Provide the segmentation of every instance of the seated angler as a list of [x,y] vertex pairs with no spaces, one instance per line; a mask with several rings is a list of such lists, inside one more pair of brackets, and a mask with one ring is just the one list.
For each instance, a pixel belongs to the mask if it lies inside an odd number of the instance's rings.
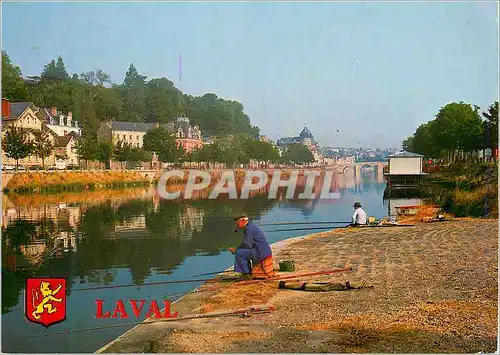
[[273,255],[272,254],[271,248],[263,233],[256,225],[249,221],[247,215],[241,215],[235,218],[237,228],[244,230],[244,241],[236,248],[232,247],[228,250],[235,255],[234,271],[241,274],[242,279],[248,279],[252,278],[250,261],[252,261],[254,265]]
[[362,208],[361,204],[359,202],[355,202],[353,206],[355,210],[353,215],[352,217],[352,221],[351,226],[367,225],[367,217],[366,213]]

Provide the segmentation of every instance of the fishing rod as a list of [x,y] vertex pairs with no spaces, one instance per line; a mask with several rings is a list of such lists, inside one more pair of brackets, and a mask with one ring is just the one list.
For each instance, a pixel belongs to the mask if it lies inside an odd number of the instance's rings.
[[144,321],[119,324],[107,325],[98,327],[86,328],[71,330],[67,330],[59,332],[23,337],[15,339],[13,340],[19,340],[49,336],[60,335],[97,330],[129,326],[165,322],[172,322],[186,320],[205,318],[240,316],[244,317],[254,314],[258,314],[269,313],[277,308],[273,306],[264,306],[266,307],[242,309],[236,311],[198,314],[175,318],[157,319],[149,318]]
[[[333,274],[333,273],[342,272],[352,271],[352,267],[345,267],[347,268],[328,270],[324,270],[316,272],[291,275],[274,277],[266,279],[260,280],[252,280],[242,281],[229,284],[235,286],[243,286],[263,282],[277,281],[289,279],[293,279],[313,276]],[[195,293],[207,291],[214,291],[218,290],[222,288],[221,286],[211,286],[213,287],[208,287],[204,289],[194,290],[190,293]]]
[[85,291],[101,289],[119,288],[128,287],[135,287],[150,286],[166,284],[188,283],[195,282],[214,282],[214,279],[186,279],[182,280],[173,280],[156,282],[146,283],[140,285],[132,284],[116,285],[106,286],[102,286],[86,288],[73,289],[72,292],[81,291]]
[[340,229],[349,227],[347,226],[343,226],[337,227],[339,226],[335,227],[311,227],[299,228],[281,229],[273,230],[269,231],[265,231],[265,233],[280,232],[289,231],[293,231],[306,230],[304,231],[311,230],[320,230],[329,229],[327,230],[334,229]]
[[330,221],[332,222],[324,221],[312,221],[310,222],[282,222],[268,223],[260,224],[254,223],[258,226],[280,225],[296,225],[307,224],[305,225],[312,224],[335,224],[346,223],[350,223],[352,222],[340,221]]

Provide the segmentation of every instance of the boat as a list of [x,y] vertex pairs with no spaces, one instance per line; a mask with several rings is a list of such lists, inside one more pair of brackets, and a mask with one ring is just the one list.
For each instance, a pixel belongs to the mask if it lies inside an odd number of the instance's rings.
[[398,216],[413,216],[417,214],[420,210],[425,209],[429,211],[429,212],[436,213],[440,212],[442,206],[430,205],[415,205],[411,206],[395,206],[395,209]]

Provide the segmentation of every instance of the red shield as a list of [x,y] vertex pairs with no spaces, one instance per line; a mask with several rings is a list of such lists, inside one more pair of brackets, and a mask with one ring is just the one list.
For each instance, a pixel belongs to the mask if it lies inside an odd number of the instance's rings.
[[27,278],[25,290],[25,318],[31,322],[40,324],[47,328],[51,325],[62,322],[66,319],[66,278]]

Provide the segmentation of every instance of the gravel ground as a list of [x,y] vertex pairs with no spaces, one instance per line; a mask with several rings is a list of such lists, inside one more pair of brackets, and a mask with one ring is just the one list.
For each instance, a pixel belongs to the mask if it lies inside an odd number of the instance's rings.
[[339,230],[315,234],[285,247],[275,257],[275,267],[280,260],[294,259],[297,273],[352,266],[353,271],[322,278],[337,282],[349,281],[354,285],[371,285],[375,287],[349,291],[311,292],[277,289],[277,281],[237,287],[227,287],[216,292],[191,295],[180,307],[187,310],[185,314],[213,312],[243,308],[254,305],[273,305],[278,308],[271,313],[256,315],[249,318],[215,318],[142,326],[124,342],[110,347],[108,352],[139,352],[139,342],[144,347],[144,338],[156,340],[155,348],[157,352],[183,353],[253,353],[257,352],[282,353],[362,353],[446,353],[495,352],[497,335],[498,261],[498,220],[462,219],[447,222],[419,224],[415,227]]

